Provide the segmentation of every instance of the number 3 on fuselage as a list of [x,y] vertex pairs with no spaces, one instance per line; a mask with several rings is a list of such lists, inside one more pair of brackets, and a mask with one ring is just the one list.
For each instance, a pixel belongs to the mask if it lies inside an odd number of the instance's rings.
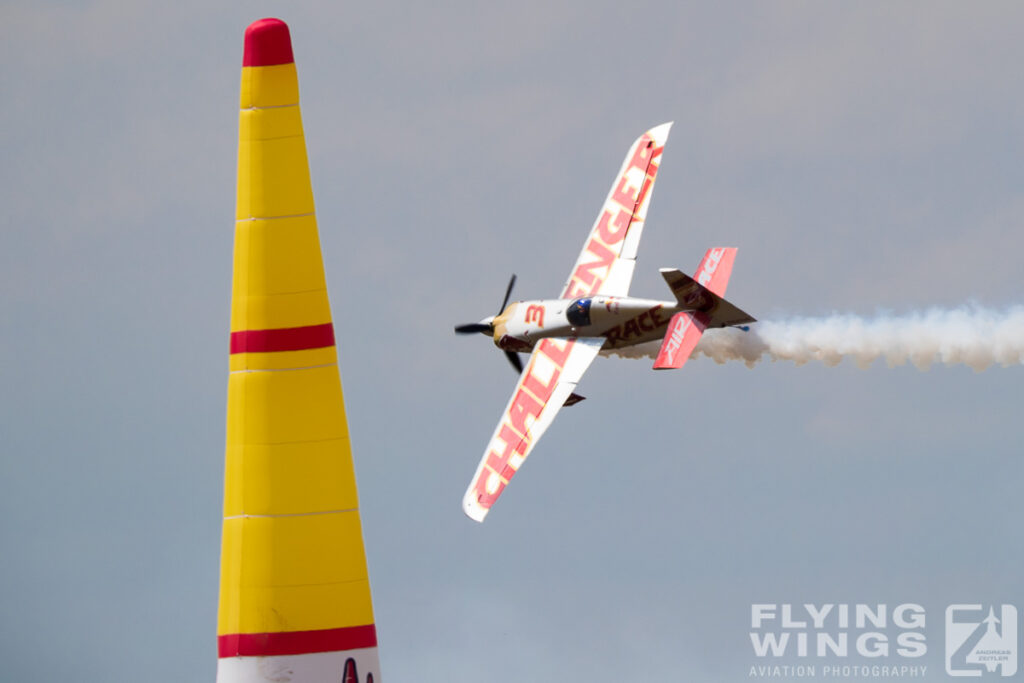
[[[470,518],[481,522],[562,406],[604,343],[604,338],[546,338],[535,345],[491,439],[464,498],[463,509]],[[662,152],[672,124],[666,123],[650,130],[635,141],[629,150],[559,298],[568,299],[598,294],[625,296],[631,281],[639,242]],[[527,307],[523,314],[527,321],[543,326],[547,307],[544,303]],[[496,319],[495,341],[500,338]]]

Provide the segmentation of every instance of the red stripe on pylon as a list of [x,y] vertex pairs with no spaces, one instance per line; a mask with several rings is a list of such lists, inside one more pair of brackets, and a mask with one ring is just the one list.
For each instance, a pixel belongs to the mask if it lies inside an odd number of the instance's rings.
[[335,346],[335,341],[332,322],[318,325],[260,330],[244,330],[231,333],[230,354],[307,350]]
[[218,636],[219,657],[296,655],[322,652],[345,651],[373,647],[378,645],[374,623],[369,625],[320,630],[249,634],[231,634]]

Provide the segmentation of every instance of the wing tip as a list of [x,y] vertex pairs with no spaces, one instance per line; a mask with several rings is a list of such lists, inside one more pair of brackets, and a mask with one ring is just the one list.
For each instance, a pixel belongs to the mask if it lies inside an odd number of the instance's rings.
[[463,500],[463,512],[472,520],[479,523],[483,522],[489,510],[480,505],[470,491]]
[[668,138],[669,132],[675,121],[669,121],[656,126],[652,128],[647,132],[658,144],[663,145]]

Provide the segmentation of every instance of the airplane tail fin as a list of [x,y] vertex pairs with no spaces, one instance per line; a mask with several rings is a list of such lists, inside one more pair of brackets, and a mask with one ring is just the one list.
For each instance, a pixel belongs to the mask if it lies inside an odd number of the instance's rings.
[[705,329],[709,328],[739,325],[755,322],[754,318],[723,298],[736,254],[736,248],[717,247],[708,250],[697,269],[697,280],[688,276],[676,269],[664,268],[660,271],[680,305],[690,309],[674,315],[669,324],[660,350],[653,369],[676,369],[681,367],[695,347]]
[[695,272],[695,278],[699,284],[704,286],[719,296],[724,297],[737,252],[737,248],[721,247],[713,247],[706,252]]

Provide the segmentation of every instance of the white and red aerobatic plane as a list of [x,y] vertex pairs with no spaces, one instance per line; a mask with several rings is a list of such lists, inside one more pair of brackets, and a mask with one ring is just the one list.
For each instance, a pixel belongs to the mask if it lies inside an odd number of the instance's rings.
[[[467,516],[481,522],[563,405],[571,405],[583,399],[573,391],[597,353],[662,339],[654,369],[681,368],[706,328],[743,325],[756,320],[723,298],[737,249],[718,246],[707,251],[692,278],[675,269],[660,269],[674,296],[674,302],[627,297],[635,265],[637,251],[663,149],[672,123],[652,128],[633,143],[559,298],[514,302],[506,307],[515,278],[510,281],[500,313],[476,323],[457,326],[455,332],[488,334],[521,374],[465,496],[462,505]],[[524,367],[518,357],[518,352],[531,353]]]

